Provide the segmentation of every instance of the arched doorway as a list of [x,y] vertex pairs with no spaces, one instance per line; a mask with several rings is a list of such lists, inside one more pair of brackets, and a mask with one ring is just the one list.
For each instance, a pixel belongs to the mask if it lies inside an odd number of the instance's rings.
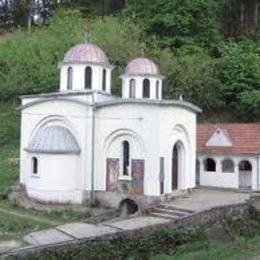
[[180,187],[180,177],[182,176],[183,172],[183,145],[179,142],[175,144],[172,151],[172,189],[173,191],[179,189]]
[[242,189],[252,189],[252,166],[250,162],[246,160],[239,162],[239,188]]

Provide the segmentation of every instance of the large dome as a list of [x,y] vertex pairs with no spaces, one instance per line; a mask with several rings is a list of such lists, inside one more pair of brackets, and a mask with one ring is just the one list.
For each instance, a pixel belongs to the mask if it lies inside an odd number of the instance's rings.
[[65,54],[63,62],[68,63],[78,63],[76,62],[82,63],[86,63],[90,62],[97,63],[105,65],[109,65],[109,63],[108,58],[103,50],[96,45],[88,43],[83,43],[77,45],[73,47]]
[[160,73],[158,66],[151,60],[146,58],[136,58],[128,63],[125,74],[133,75],[140,74],[155,75],[159,75]]

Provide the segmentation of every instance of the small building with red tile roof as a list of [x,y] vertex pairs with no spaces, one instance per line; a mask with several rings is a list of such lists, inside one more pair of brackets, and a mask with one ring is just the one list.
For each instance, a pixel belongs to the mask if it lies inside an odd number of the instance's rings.
[[239,189],[251,189],[256,190],[260,189],[260,123],[242,124],[234,123],[232,124],[200,124],[197,128],[197,168],[196,182],[202,186],[209,186]]

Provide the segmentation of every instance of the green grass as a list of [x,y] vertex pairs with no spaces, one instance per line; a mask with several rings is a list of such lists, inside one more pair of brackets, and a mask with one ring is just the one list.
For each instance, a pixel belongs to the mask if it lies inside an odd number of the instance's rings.
[[10,190],[11,186],[18,180],[19,176],[19,165],[12,164],[9,160],[11,158],[15,158],[19,157],[19,148],[15,147],[16,146],[12,147],[5,146],[0,148],[0,199],[6,199],[7,195]]
[[183,246],[174,251],[168,255],[164,254],[157,255],[149,259],[151,260],[170,260],[174,259],[183,260],[209,260],[207,259],[213,260],[222,259],[229,260],[239,259],[243,260],[246,259],[250,259],[255,256],[260,256],[260,236],[257,236],[253,238],[237,238],[235,241],[228,244],[221,244],[210,240],[205,242],[201,242],[201,241]]

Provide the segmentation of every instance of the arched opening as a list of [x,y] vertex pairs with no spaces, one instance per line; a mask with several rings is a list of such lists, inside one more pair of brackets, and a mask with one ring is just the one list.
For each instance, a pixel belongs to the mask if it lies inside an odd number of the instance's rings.
[[86,67],[85,70],[85,89],[91,89],[92,87],[92,71],[91,67]]
[[103,73],[102,84],[102,90],[105,91],[106,91],[106,72],[107,74],[106,69],[103,69]]
[[239,188],[242,189],[252,189],[252,165],[249,161],[245,160],[244,160],[239,163]]
[[143,84],[143,98],[150,98],[150,80],[148,79],[144,79]]
[[204,171],[209,172],[216,172],[216,163],[212,158],[208,158],[204,160]]
[[38,159],[36,157],[32,157],[32,174],[38,174]]
[[197,158],[196,163],[196,185],[200,185],[200,162]]
[[69,67],[67,71],[67,89],[70,90],[72,89],[73,81],[73,71],[72,67]]
[[123,141],[122,145],[123,149],[123,174],[124,176],[128,176],[130,171],[129,167],[130,165],[130,146],[128,141]]
[[131,98],[135,98],[135,80],[133,79],[130,80],[130,84],[129,97]]
[[157,79],[156,86],[156,99],[159,99],[159,82]]
[[224,159],[222,162],[222,172],[225,173],[234,173],[234,162],[230,159]]
[[130,199],[126,198],[128,199],[125,199],[120,202],[119,209],[120,213],[120,217],[126,217],[130,215],[132,215],[136,213],[138,213],[139,209],[138,205],[134,200]]
[[175,144],[172,151],[172,190],[176,190],[180,188],[179,186],[180,178],[184,172],[183,165],[183,161],[182,161],[184,158],[183,151],[183,147],[181,143],[179,142]]

